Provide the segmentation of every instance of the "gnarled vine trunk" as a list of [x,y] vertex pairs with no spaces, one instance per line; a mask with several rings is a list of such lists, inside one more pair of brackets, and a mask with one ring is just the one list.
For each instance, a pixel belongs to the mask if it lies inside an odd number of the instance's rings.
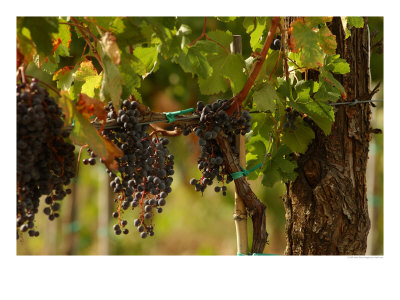
[[[353,105],[338,105],[331,134],[326,137],[321,130],[316,129],[315,139],[310,146],[305,154],[300,156],[298,160],[298,178],[287,185],[287,195],[283,198],[286,212],[286,234],[287,244],[285,254],[290,255],[365,255],[370,224],[366,193],[366,173],[370,136],[370,103]],[[330,26],[332,32],[336,37],[338,47],[336,52],[350,64],[350,73],[336,77],[344,85],[347,95],[347,101],[370,99],[369,84],[369,46],[367,25],[359,29],[353,29],[350,37],[346,40],[340,18],[334,18]]]

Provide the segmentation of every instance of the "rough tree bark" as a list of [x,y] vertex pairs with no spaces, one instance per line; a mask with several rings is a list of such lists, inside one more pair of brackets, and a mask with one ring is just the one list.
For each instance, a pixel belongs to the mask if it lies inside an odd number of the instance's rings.
[[[367,237],[370,228],[366,192],[366,173],[370,136],[370,103],[351,106],[347,105],[336,106],[335,119],[331,134],[327,136],[320,130],[316,128],[316,136],[306,153],[298,157],[298,178],[287,185],[287,195],[283,198],[286,212],[286,237],[287,243],[285,254],[290,255],[365,255],[367,244]],[[340,18],[335,17],[329,26],[337,41],[338,47],[336,52],[350,64],[350,73],[336,77],[344,85],[347,95],[346,101],[370,99],[369,82],[368,30],[366,25],[360,29],[353,29],[350,37],[346,41]]]

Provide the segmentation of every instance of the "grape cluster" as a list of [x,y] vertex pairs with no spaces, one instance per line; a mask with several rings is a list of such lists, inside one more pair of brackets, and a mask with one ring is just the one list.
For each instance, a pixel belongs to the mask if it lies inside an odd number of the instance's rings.
[[281,37],[279,34],[276,39],[274,39],[270,46],[270,49],[273,50],[280,50],[282,48],[281,41]]
[[118,146],[125,154],[121,157],[116,159],[118,163],[118,170],[120,176],[115,175],[112,171],[108,170],[108,173],[111,178],[110,186],[117,195],[115,201],[118,205],[117,210],[113,212],[113,217],[119,220],[113,227],[115,235],[126,234],[130,233],[127,227],[128,221],[122,218],[123,211],[130,210],[140,210],[138,217],[133,223],[142,238],[154,235],[152,220],[153,216],[156,212],[161,213],[166,202],[166,197],[171,191],[171,185],[173,180],[170,176],[174,174],[174,156],[170,154],[167,148],[169,140],[165,138],[159,137],[155,134],[148,134],[149,126],[139,124],[138,118],[141,114],[138,102],[134,101],[124,100],[119,111],[115,112],[111,101],[105,108],[108,112],[107,117],[107,121],[115,120],[117,127],[110,129],[104,129],[103,135]]
[[63,187],[69,184],[75,172],[75,166],[74,145],[63,140],[69,136],[68,132],[61,130],[64,124],[62,111],[58,106],[54,98],[49,96],[47,90],[39,86],[37,79],[32,79],[31,83],[21,83],[17,85],[17,213],[17,239],[22,232],[28,232],[29,236],[38,236],[39,232],[34,229],[35,216],[38,212],[39,198],[43,195],[48,195],[45,199],[46,206],[43,211],[51,221],[59,216],[60,202],[66,195],[71,193],[70,189]]
[[215,186],[213,191],[218,192],[222,191],[222,195],[226,195],[226,188],[225,183],[229,183],[233,180],[223,163],[223,155],[220,150],[216,141],[218,134],[224,133],[228,140],[234,153],[238,154],[235,144],[235,137],[240,134],[244,135],[250,131],[251,127],[251,117],[248,111],[244,110],[239,114],[236,112],[230,116],[226,112],[229,107],[227,100],[220,99],[213,103],[205,105],[202,101],[197,102],[197,107],[196,112],[200,117],[199,125],[194,128],[195,133],[199,138],[199,143],[201,150],[201,154],[198,160],[198,169],[203,173],[199,180],[192,178],[189,183],[194,185],[196,191],[204,192],[207,186],[213,184],[214,178],[223,186]]
[[297,116],[301,115],[291,107],[287,107],[285,110],[286,114],[285,122],[283,124],[283,129],[285,130],[289,130],[293,131],[296,130],[295,119],[296,121]]
[[87,148],[87,151],[90,156],[90,158],[83,159],[83,164],[86,165],[95,165],[96,163],[96,159],[97,155],[89,148]]

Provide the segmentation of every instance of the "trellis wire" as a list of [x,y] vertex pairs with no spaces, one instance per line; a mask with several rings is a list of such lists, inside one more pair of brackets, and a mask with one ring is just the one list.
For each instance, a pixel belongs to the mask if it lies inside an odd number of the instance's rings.
[[[363,100],[361,101],[356,99],[356,100],[349,102],[332,103],[329,105],[333,106],[342,105],[350,105],[350,106],[358,104],[366,103],[379,102],[383,102],[383,100]],[[166,116],[165,120],[159,120],[144,122],[139,123],[139,125],[147,125],[155,123],[168,123],[169,121]],[[104,129],[111,129],[120,127],[115,123],[117,122],[114,121],[109,121],[111,122],[107,122],[104,126]],[[176,118],[175,121],[181,121],[198,119],[201,117],[197,115],[194,116],[192,116]],[[92,124],[96,129],[100,129],[102,127],[102,123],[92,123]],[[271,113],[271,111],[251,111],[248,113]],[[71,126],[65,126],[64,129],[66,131],[72,131],[73,127],[73,125],[69,125]]]

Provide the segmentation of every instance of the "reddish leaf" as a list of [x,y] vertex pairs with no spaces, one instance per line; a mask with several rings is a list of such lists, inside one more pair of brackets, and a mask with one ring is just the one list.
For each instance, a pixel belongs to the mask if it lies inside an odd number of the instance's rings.
[[92,116],[96,116],[99,120],[105,121],[107,116],[107,112],[104,108],[104,103],[96,98],[92,98],[90,97],[85,94],[80,94],[76,106],[77,111],[81,113],[83,117],[84,117],[88,120],[90,120]]
[[53,41],[53,50],[52,54],[54,54],[54,53],[62,42],[60,38],[57,38],[59,39]]

